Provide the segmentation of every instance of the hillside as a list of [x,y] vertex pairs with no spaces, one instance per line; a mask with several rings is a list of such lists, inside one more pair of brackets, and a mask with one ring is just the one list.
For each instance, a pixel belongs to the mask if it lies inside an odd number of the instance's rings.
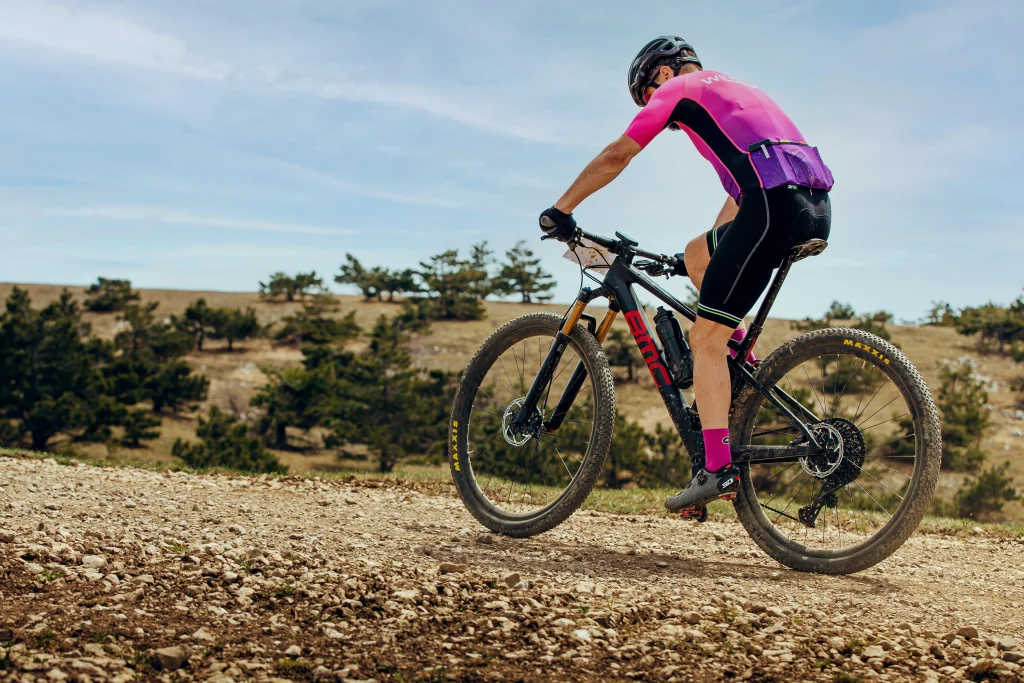
[[483,534],[448,485],[428,489],[396,481],[224,476],[96,467],[0,456],[0,682],[83,680],[336,681],[594,681],[625,680],[700,681],[1021,680],[1024,543],[1000,527],[924,526],[892,558],[856,576],[819,576],[787,571],[760,553],[734,519],[697,524],[675,518],[582,511],[551,532],[526,540]]
[[[993,423],[984,445],[994,463],[1010,461],[1010,473],[1020,489],[1024,489],[1024,413],[1016,408],[1017,395],[1009,389],[1010,380],[1024,373],[1024,366],[994,355],[978,355],[974,340],[947,328],[890,325],[891,336],[922,373],[933,389],[937,386],[938,368],[942,361],[968,355],[977,359],[981,373],[992,380],[988,387]],[[211,379],[209,402],[240,414],[248,411],[249,399],[267,379],[260,368],[299,363],[301,355],[296,347],[276,346],[266,339],[242,343],[234,353],[228,353],[215,342],[208,342],[208,351],[190,354],[188,361]],[[539,310],[563,313],[565,305],[530,305],[488,301],[486,320],[434,324],[431,333],[415,339],[412,348],[416,362],[422,366],[460,371],[475,350],[493,330],[514,317]],[[208,292],[179,290],[140,290],[144,301],[159,301],[158,315],[180,314],[195,298],[204,297],[211,306],[253,306],[263,324],[279,320],[301,306],[297,303],[266,303],[255,293]],[[642,371],[638,382],[621,384],[617,387],[619,411],[651,430],[658,423],[668,426],[669,422],[649,376]],[[110,455],[113,460],[170,460],[170,446],[175,438],[190,436],[194,430],[194,417],[165,418],[161,437],[147,448],[119,451]],[[283,451],[277,454],[292,472],[335,469],[340,466],[335,453],[318,449],[314,446],[301,452]],[[342,296],[342,313],[355,309],[357,321],[367,329],[380,314],[392,315],[399,310],[396,304],[363,301],[360,297]],[[796,333],[788,320],[770,320],[758,345],[758,355],[762,357]],[[89,314],[85,316],[99,336],[112,337],[118,325],[114,314]],[[19,285],[28,291],[37,307],[59,296],[61,285]],[[947,495],[956,489],[962,477],[946,474],[940,482],[940,493]],[[1024,519],[1024,504],[1015,501],[1004,508],[1009,519]],[[82,449],[92,456],[107,456],[104,446],[89,446]],[[7,297],[12,285],[0,284],[0,296]],[[70,287],[80,297],[84,288]],[[625,329],[621,316],[615,323]],[[603,310],[590,311],[600,318]]]

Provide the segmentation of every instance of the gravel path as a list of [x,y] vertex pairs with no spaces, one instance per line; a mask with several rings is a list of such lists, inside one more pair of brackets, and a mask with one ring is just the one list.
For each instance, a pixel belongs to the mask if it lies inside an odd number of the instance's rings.
[[826,577],[789,572],[758,552],[737,523],[696,523],[670,518],[580,512],[557,530],[533,539],[513,540],[483,533],[455,498],[397,485],[290,478],[249,478],[58,465],[54,460],[0,458],[0,681],[201,680],[679,680],[1020,680],[1024,653],[1024,538],[1008,539],[977,533],[967,537],[917,534],[893,559],[853,577]]

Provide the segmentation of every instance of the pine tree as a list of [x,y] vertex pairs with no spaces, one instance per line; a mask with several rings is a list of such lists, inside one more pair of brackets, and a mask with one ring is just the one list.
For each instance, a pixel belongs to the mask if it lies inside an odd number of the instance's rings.
[[86,289],[86,309],[93,312],[108,312],[121,311],[129,302],[140,300],[140,293],[131,289],[130,280],[110,279],[99,277],[96,283]]
[[71,293],[64,289],[58,300],[39,310],[33,309],[27,292],[15,286],[7,300],[5,312],[0,316],[0,426],[0,435],[9,446],[26,443],[35,450],[45,450],[55,437],[62,434],[72,438],[104,440],[109,434],[109,427],[120,419],[116,403],[106,396],[107,386],[103,373],[104,368],[113,359],[113,345],[89,337],[89,326],[82,322],[80,310]]
[[484,317],[485,312],[481,302],[479,282],[487,276],[467,261],[459,258],[458,250],[448,250],[421,263],[419,273],[428,296],[433,304],[432,318],[437,319],[464,320],[476,320]]
[[210,338],[227,340],[229,352],[234,351],[234,342],[260,336],[262,328],[259,324],[255,311],[250,306],[243,310],[239,308],[222,308],[214,309],[211,315],[211,330],[209,334]]
[[386,290],[388,273],[384,269],[377,267],[367,270],[359,260],[350,253],[346,253],[346,262],[340,265],[340,273],[334,277],[335,282],[346,285],[354,285],[360,290],[366,300],[382,300],[382,292]]
[[522,303],[531,303],[535,300],[544,301],[551,299],[550,291],[555,285],[553,278],[540,267],[540,258],[534,258],[534,253],[527,246],[525,240],[521,240],[512,248],[506,252],[507,263],[502,264],[494,282],[495,292],[503,296],[520,295]]
[[171,322],[178,328],[189,334],[194,340],[196,350],[202,351],[204,342],[212,322],[212,310],[203,297],[189,304],[184,313],[183,318],[179,319],[175,316],[171,316]]
[[355,321],[355,310],[351,311],[343,317],[336,317],[330,314],[338,313],[339,307],[335,298],[329,294],[317,294],[299,311],[282,319],[283,326],[274,333],[274,340],[300,345],[307,344],[325,344],[348,340],[357,337],[362,330]]
[[157,304],[153,302],[142,306],[135,304],[127,307],[120,319],[125,328],[115,336],[114,345],[118,352],[107,372],[111,394],[124,404],[131,405],[144,400],[151,400],[153,412],[161,412],[166,409],[176,411],[182,407],[191,406],[205,399],[209,383],[205,377],[193,374],[191,367],[180,358],[192,350],[194,343],[192,333],[173,320],[169,322],[156,321],[154,314]]
[[980,446],[991,419],[990,413],[985,409],[988,399],[983,382],[976,372],[975,363],[971,360],[962,360],[955,363],[945,363],[940,370],[940,385],[937,400],[942,419],[942,467],[959,471],[975,469],[987,458]]
[[293,277],[279,271],[272,274],[267,283],[259,282],[260,295],[269,300],[274,300],[281,295],[289,302],[293,302],[297,298],[303,298],[308,295],[313,294],[323,289],[323,283],[322,278],[317,277],[315,271],[308,273],[298,273]]

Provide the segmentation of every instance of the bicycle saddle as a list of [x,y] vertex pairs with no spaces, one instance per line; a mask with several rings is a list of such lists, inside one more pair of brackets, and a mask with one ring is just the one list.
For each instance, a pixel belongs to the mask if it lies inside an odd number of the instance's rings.
[[790,253],[793,257],[793,262],[801,260],[805,258],[819,254],[827,247],[827,241],[817,238],[793,245],[790,250]]

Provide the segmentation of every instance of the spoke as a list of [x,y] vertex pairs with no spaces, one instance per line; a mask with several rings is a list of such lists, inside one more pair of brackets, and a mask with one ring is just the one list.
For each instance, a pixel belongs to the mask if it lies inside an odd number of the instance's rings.
[[520,368],[519,361],[515,349],[514,344],[511,349],[513,357],[520,379],[520,390],[525,392],[524,369],[525,371],[525,343],[524,346],[524,359],[522,368]]
[[[861,420],[857,425],[858,426],[868,421],[890,405],[896,400],[902,396],[898,392],[893,398],[869,416]],[[865,410],[866,413],[866,407]]]
[[548,437],[552,437],[566,440],[567,441],[578,444],[582,444],[587,450],[589,446],[589,440],[585,442],[579,441],[566,436],[557,434],[552,432],[547,434]]
[[853,483],[857,486],[879,507],[888,514],[891,519],[892,514],[883,506],[876,500],[874,498],[866,489],[855,480]]
[[913,478],[882,463],[881,461],[865,456],[866,459],[881,466],[886,468],[895,473],[908,479],[912,479]]
[[[863,402],[864,394],[862,391],[854,414],[855,416],[852,421],[856,421],[856,419],[860,414],[861,403]],[[876,367],[876,366],[872,364],[868,379],[865,383],[865,387],[869,387],[871,378],[873,377],[873,373]],[[862,362],[862,369],[864,364],[866,361],[861,358]]]
[[865,453],[871,452],[871,451],[897,442],[905,439],[914,437],[916,433],[911,433],[911,434],[900,437],[897,438],[882,444],[880,444],[866,450]]
[[[842,399],[849,384],[850,377],[853,373],[848,373],[847,376],[846,381],[842,390],[840,393],[839,398],[835,403],[833,412],[831,417],[835,417]],[[838,375],[839,364],[842,360],[837,360],[837,373]],[[837,359],[839,359],[839,355],[837,353]],[[853,356],[854,360],[857,359]]]
[[863,432],[883,424],[897,420],[901,418],[910,414],[909,412],[908,412],[881,422],[874,424],[869,427],[860,430]]
[[[509,382],[509,386],[514,386],[514,382],[511,379],[506,369],[500,356],[499,355],[498,360]],[[516,398],[515,394],[513,394],[513,398]]]
[[472,410],[481,411],[496,418],[500,421],[503,417],[495,413],[489,411],[479,406],[477,406]]
[[484,390],[482,386],[477,389],[487,398],[498,407],[501,412],[504,413],[505,408],[495,400]]
[[[768,501],[769,504],[773,502],[787,491],[799,478],[799,472],[798,475],[791,480],[778,492]],[[776,476],[780,475],[798,462],[794,462],[789,465],[784,469],[775,475]]]
[[[886,381],[881,384],[868,402],[868,403],[864,405],[863,412],[865,413],[870,405],[880,392],[882,388],[884,388],[889,381],[887,378]],[[857,423],[858,419],[862,413],[858,413],[851,421]]]
[[[822,397],[823,403],[826,396],[825,383],[825,365],[820,365],[821,373],[821,379]],[[823,406],[822,411],[822,418],[829,414],[828,412]]]
[[555,449],[566,471],[570,478],[570,485],[574,478],[574,474],[570,471],[560,451],[557,446],[554,442],[549,442]]
[[488,374],[501,386],[508,392],[513,399],[517,398],[515,394],[506,386],[492,373],[490,369],[487,370]]
[[801,364],[801,368],[803,371],[808,382],[808,386],[810,387],[815,398],[822,410],[822,415],[828,414],[821,401],[818,397],[817,392],[810,379],[806,369],[806,364]]
[[[796,500],[799,496],[806,486],[810,481],[815,481],[815,479],[809,475],[808,476],[807,474],[808,478],[800,488],[795,495],[783,510],[783,514],[787,511]],[[779,519],[776,516],[776,520],[772,522],[774,523],[773,524]]]
[[883,482],[876,477],[867,470],[862,468],[861,472],[866,474],[880,484],[884,488],[888,491],[902,500],[905,498],[896,493],[887,487],[884,482]]
[[[864,514],[863,510],[858,504],[852,493],[849,489],[848,485],[844,485],[843,489],[846,491],[851,501],[851,505],[855,511],[860,513],[860,517],[864,522],[866,528],[869,524],[867,518]],[[857,516],[856,513],[854,516],[855,520]]]

